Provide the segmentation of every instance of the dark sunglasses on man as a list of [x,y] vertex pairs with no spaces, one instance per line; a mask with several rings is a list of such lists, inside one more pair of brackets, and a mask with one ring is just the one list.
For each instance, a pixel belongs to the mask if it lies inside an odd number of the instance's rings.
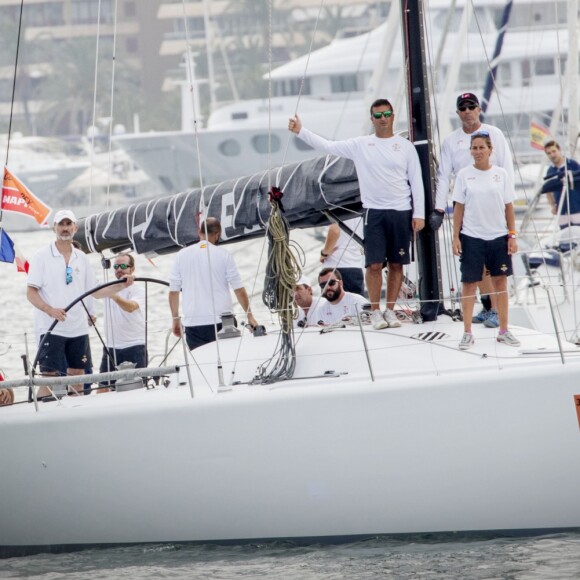
[[372,116],[376,119],[381,119],[381,117],[389,118],[392,116],[393,112],[389,110],[387,111],[377,112],[373,112]]
[[130,268],[131,266],[127,264],[116,264],[113,266],[115,270],[120,269],[125,270]]
[[335,279],[331,279],[326,282],[323,282],[319,284],[320,288],[324,291],[325,288],[328,287],[334,287],[338,282],[339,281]]
[[477,105],[466,105],[458,107],[458,111],[463,112],[465,112],[468,108],[470,111],[474,111],[477,107]]

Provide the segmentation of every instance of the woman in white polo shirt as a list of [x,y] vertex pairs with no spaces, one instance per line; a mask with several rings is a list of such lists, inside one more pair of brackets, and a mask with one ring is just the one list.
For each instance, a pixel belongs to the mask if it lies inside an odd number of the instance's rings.
[[512,274],[511,255],[517,252],[517,246],[513,202],[515,194],[505,169],[491,164],[492,143],[487,131],[480,131],[471,135],[470,151],[475,164],[458,171],[453,192],[454,210],[454,227],[453,252],[461,259],[462,289],[462,306],[464,325],[464,334],[458,347],[464,351],[473,345],[474,339],[471,330],[475,293],[485,267],[490,271],[493,287],[497,297],[497,306],[499,321],[499,333],[496,341],[512,346],[520,346],[520,342],[508,329],[508,311],[507,276]]

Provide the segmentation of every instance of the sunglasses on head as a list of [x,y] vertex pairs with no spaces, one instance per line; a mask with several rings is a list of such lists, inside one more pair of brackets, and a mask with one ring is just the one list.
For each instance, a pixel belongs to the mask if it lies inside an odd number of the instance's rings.
[[475,110],[477,107],[477,105],[468,105],[464,106],[459,106],[458,109],[460,112],[464,112],[468,109],[471,111]]
[[393,111],[389,110],[388,111],[376,112],[372,113],[372,115],[375,119],[379,119],[384,116],[386,118],[392,117]]
[[326,282],[323,282],[319,284],[320,288],[323,290],[327,287],[334,287],[338,282],[339,281],[335,279],[331,279]]
[[127,264],[116,264],[113,266],[115,270],[120,269],[124,270],[130,268],[131,266]]
[[471,140],[472,140],[478,137],[490,137],[490,135],[488,131],[482,130],[483,131],[479,131],[471,135]]
[[68,285],[72,283],[73,279],[72,273],[73,273],[72,267],[68,266],[66,268],[66,284]]

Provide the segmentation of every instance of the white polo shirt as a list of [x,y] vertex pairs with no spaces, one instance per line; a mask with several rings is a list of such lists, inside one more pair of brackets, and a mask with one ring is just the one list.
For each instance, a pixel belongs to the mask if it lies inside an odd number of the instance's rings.
[[[437,172],[437,179],[435,209],[445,210],[447,203],[447,197],[453,180],[461,169],[473,165],[473,159],[470,152],[471,140],[471,134],[466,134],[461,126],[445,138],[441,147],[440,163]],[[482,131],[489,133],[493,148],[490,161],[493,165],[504,168],[511,183],[511,187],[514,188],[514,171],[512,155],[505,137],[501,130],[493,125],[482,124],[475,133]]]
[[[27,284],[39,290],[40,297],[49,305],[54,308],[64,308],[84,293],[97,285],[95,274],[85,254],[80,250],[73,248],[69,263],[72,270],[72,279],[70,283],[66,283],[66,271],[67,265],[63,256],[56,247],[56,242],[52,242],[50,245],[40,250],[30,261]],[[52,332],[55,336],[76,337],[88,334],[89,330],[87,313],[80,302],[68,311],[65,321],[57,324]],[[55,319],[35,307],[34,312],[34,324],[37,338],[46,333]],[[92,312],[92,298],[86,301],[87,306]]]
[[125,300],[137,302],[140,307],[132,312],[124,311],[116,302],[109,298],[104,299],[105,341],[106,346],[110,348],[121,349],[145,344],[145,289],[140,285],[134,284],[119,291],[118,295]]
[[[227,311],[232,311],[233,306],[230,288],[234,290],[244,287],[233,259],[225,249],[203,240],[195,244],[181,250],[177,253],[170,276],[170,291],[182,291],[182,322],[184,326],[202,326],[221,322],[221,314]],[[210,274],[212,282],[210,285]]]
[[320,300],[314,312],[307,317],[315,324],[321,322],[324,324],[332,324],[347,318],[356,316],[357,313],[356,304],[360,313],[362,310],[362,306],[368,304],[367,300],[358,294],[347,292],[339,302],[332,304],[324,298]]
[[469,236],[485,240],[491,240],[506,235],[508,230],[505,212],[505,205],[513,202],[515,195],[511,183],[504,169],[500,167],[493,166],[487,170],[479,170],[472,165],[459,171],[456,178],[453,194],[453,201],[461,203],[465,206],[461,232]]
[[413,208],[413,218],[425,219],[424,189],[419,158],[414,146],[407,140],[397,135],[387,138],[380,138],[373,134],[340,141],[331,141],[323,138],[302,127],[298,137],[311,146],[335,155],[350,159],[354,161],[358,177],[361,199],[364,208],[404,211]]

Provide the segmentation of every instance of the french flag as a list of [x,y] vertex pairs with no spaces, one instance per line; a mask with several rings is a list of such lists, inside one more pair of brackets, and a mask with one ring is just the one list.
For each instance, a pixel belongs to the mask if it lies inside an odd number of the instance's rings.
[[8,263],[12,263],[16,262],[17,271],[20,272],[28,273],[29,263],[9,236],[4,229],[3,230],[0,225],[0,261]]

